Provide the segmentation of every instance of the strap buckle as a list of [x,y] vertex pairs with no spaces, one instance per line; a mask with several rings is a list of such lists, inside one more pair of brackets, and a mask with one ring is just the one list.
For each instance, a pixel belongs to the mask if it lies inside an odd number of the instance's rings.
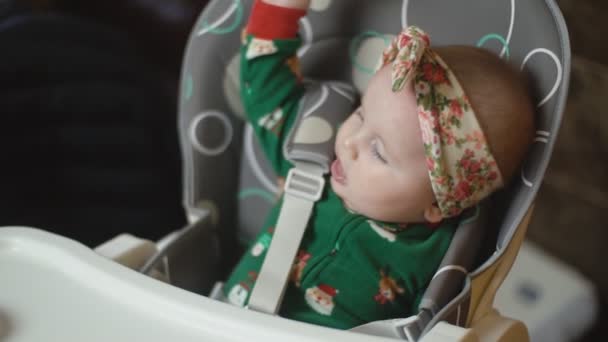
[[401,324],[401,328],[408,342],[413,342],[418,341],[422,333],[423,328],[421,325],[422,322],[418,316],[412,316],[405,319]]
[[325,185],[325,180],[323,176],[306,171],[294,167],[289,170],[284,188],[285,193],[307,200],[314,202],[320,199]]

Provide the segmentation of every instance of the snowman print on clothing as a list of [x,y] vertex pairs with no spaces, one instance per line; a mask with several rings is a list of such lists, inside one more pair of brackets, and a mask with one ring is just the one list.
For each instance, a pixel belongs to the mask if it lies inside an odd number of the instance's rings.
[[232,287],[227,296],[228,302],[232,304],[237,306],[244,307],[258,274],[254,271],[248,272],[248,278],[244,280]]
[[278,135],[283,124],[284,124],[285,118],[282,108],[276,108],[274,111],[267,114],[262,117],[258,120],[258,125],[270,131],[276,135]]
[[250,290],[249,286],[246,283],[242,282],[233,287],[230,291],[228,295],[228,301],[232,304],[242,307],[244,306]]
[[270,228],[269,230],[260,236],[254,245],[251,249],[251,254],[255,257],[259,257],[270,245],[272,239],[271,232],[273,228]]

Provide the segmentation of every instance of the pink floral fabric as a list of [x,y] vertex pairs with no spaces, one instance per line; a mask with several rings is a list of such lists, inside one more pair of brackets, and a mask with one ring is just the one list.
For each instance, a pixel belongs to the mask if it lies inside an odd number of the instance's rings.
[[396,92],[401,90],[412,80],[418,106],[418,115],[427,161],[427,166],[436,200],[444,218],[452,217],[461,213],[464,209],[473,206],[503,184],[502,177],[495,160],[490,151],[485,138],[472,107],[462,87],[453,73],[439,55],[429,48],[431,41],[425,32],[414,26],[410,26],[397,35],[384,52],[382,58],[382,66],[392,63],[392,90]]

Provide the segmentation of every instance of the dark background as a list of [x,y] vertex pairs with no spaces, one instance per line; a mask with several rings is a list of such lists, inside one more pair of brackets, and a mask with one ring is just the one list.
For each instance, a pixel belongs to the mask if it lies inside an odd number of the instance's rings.
[[[41,228],[75,239],[93,247],[123,232],[156,240],[185,223],[181,202],[181,168],[176,127],[176,104],[181,58],[188,34],[206,0],[0,0],[0,154],[0,226],[23,225]],[[604,103],[608,95],[608,3],[604,0],[558,0],[570,30],[573,55],[570,93],[563,123],[553,157],[538,198],[528,237],[549,253],[572,266],[595,284],[600,301],[600,318],[582,341],[608,341],[608,272],[605,264],[608,241],[608,128]]]
[[0,1],[0,171],[0,225],[24,225],[38,227],[71,237],[93,247],[124,231],[146,238],[156,239],[182,226],[185,220],[181,206],[181,169],[176,128],[176,108],[177,86],[183,49],[191,26],[206,1],[163,1],[149,0],[91,1],[69,0],[45,1]]

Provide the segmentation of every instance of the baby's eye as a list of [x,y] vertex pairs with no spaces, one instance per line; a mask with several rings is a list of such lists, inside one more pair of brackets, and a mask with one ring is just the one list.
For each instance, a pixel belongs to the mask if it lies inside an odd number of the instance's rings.
[[373,140],[371,143],[371,151],[374,157],[383,163],[387,163],[386,159],[381,155],[378,149],[378,144],[377,140]]

